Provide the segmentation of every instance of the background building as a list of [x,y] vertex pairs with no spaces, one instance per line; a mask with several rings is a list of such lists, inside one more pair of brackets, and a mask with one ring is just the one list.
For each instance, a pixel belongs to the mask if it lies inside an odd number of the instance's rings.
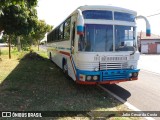
[[138,38],[139,50],[141,53],[152,54],[158,54],[159,53],[160,55],[160,36],[159,35],[151,34],[151,36],[146,36],[146,33],[145,32],[142,32],[138,33]]

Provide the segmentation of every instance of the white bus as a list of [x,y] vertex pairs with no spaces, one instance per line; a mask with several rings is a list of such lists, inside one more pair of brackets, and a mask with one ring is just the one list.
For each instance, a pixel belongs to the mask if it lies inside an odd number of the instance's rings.
[[138,79],[139,70],[137,67],[137,63],[139,59],[139,54],[137,42],[136,27],[136,19],[143,18],[146,22],[146,32],[149,37],[150,33],[150,27],[149,23],[145,17],[136,15],[138,14],[134,11],[122,8],[110,6],[82,6],[77,9],[66,19],[57,27],[47,34],[47,49],[49,58],[57,64],[63,70],[65,74],[69,75],[73,80],[80,84],[113,84],[121,82],[136,80]]

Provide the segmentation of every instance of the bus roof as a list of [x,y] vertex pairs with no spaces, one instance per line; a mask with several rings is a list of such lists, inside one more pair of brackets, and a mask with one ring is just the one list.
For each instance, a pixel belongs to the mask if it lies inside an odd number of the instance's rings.
[[114,11],[123,12],[130,13],[134,15],[137,15],[137,12],[135,11],[124,8],[114,6],[110,6],[98,5],[84,5],[86,6],[81,6],[76,9],[75,11],[75,13],[77,9],[79,9],[83,11],[86,10],[107,10]]
[[[132,14],[136,16],[137,16],[137,12],[135,11],[124,8],[113,6],[98,5],[83,5],[85,6],[81,6],[79,7],[66,18],[63,20],[65,20],[74,14],[78,12],[77,11],[79,8],[81,11],[90,10],[105,10],[112,11],[123,12]],[[47,34],[49,34],[62,23],[64,22],[65,21],[62,22],[54,28]]]

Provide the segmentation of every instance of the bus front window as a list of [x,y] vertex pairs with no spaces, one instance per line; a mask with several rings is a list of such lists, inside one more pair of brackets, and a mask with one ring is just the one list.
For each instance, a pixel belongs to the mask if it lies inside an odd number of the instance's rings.
[[113,25],[106,25],[90,24],[86,24],[85,27],[85,33],[84,37],[82,36],[79,37],[79,51],[94,52],[100,52],[113,51]]
[[[136,44],[135,33],[135,27],[129,26],[115,25],[114,29],[115,33],[114,31],[115,39],[113,43],[113,39],[113,25],[109,25],[91,24],[86,24],[85,26],[85,30],[84,35],[80,35],[79,38],[79,51],[94,52],[102,52],[119,51],[135,51]],[[115,47],[113,49],[113,44],[114,44]]]
[[135,39],[135,27],[127,26],[122,26],[118,25],[116,26],[115,27],[115,51],[134,51],[136,46],[134,45],[136,44]]

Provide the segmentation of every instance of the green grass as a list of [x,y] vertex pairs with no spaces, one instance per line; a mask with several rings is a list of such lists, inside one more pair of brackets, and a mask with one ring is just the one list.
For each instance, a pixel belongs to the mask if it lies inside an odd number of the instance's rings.
[[[55,64],[48,60],[45,51],[39,51],[38,53],[43,56],[42,59],[20,59],[27,53],[20,53],[16,52],[12,55],[14,59],[8,60],[4,54],[1,56],[2,60],[0,63],[0,103],[0,111],[124,111],[128,110],[124,105],[116,100],[107,93],[102,90],[96,86],[79,85],[74,82],[69,78],[65,77],[61,69],[56,66]],[[129,118],[109,118],[112,120],[125,120],[136,119],[134,118]],[[75,119],[70,117],[65,117],[63,118],[55,118],[58,119]],[[79,119],[89,119],[85,117]],[[135,118],[138,119],[140,118]]]
[[[24,51],[18,52],[16,47],[11,47],[11,55],[12,59],[18,59],[23,57],[24,55],[25,54],[29,51]],[[0,53],[0,58],[3,58],[5,60],[9,58],[9,57],[8,53],[9,55],[9,51],[8,47],[3,47],[5,48],[0,48],[1,54]]]

